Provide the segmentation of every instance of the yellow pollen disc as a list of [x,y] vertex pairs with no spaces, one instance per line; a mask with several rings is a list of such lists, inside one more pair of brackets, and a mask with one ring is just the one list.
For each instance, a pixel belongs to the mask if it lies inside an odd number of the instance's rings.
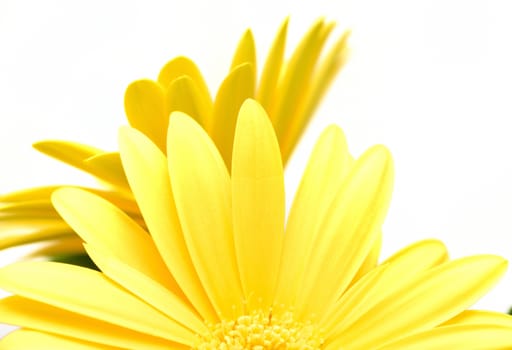
[[271,314],[260,311],[248,315],[240,316],[237,320],[225,321],[209,326],[211,332],[200,337],[198,343],[195,349],[200,350],[320,350],[323,342],[319,329],[309,322],[303,323],[295,321],[291,312],[287,312],[278,318]]

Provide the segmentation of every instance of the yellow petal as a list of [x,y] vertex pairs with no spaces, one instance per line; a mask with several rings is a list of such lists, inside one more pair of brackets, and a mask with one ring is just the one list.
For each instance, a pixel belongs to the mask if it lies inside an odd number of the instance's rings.
[[[512,349],[512,327],[502,327],[491,324],[478,325],[467,325],[443,327],[435,328],[397,341],[385,346],[376,348],[379,350],[428,350],[451,349],[477,350],[496,349]],[[327,349],[340,349],[335,346]]]
[[[43,332],[51,333],[65,337],[70,337],[80,345],[80,340],[122,348],[165,350],[176,344],[175,343],[141,333],[87,317],[35,301],[17,296],[12,296],[7,298],[0,300],[0,322],[5,322],[10,324]],[[40,345],[33,348],[36,349],[41,349]],[[2,349],[2,342],[0,342],[0,349]]]
[[180,287],[203,318],[209,321],[214,322],[218,320],[217,316],[210,304],[192,263],[183,235],[180,222],[176,212],[173,194],[170,183],[166,157],[149,139],[134,129],[128,128],[121,128],[119,135],[119,147],[123,164],[131,187],[148,228],[161,256]]
[[124,190],[127,190],[127,186],[122,169],[116,161],[116,156],[105,152],[95,147],[68,141],[41,141],[33,145],[37,150],[49,156],[59,160],[86,172],[102,180],[112,184]]
[[52,192],[61,186],[44,186],[42,187],[37,187],[25,189],[23,190],[1,195],[0,198],[0,202],[18,202],[47,199],[48,200]]
[[275,103],[274,96],[283,63],[286,41],[288,24],[289,18],[287,17],[282,24],[275,39],[265,62],[256,95],[258,101],[266,111],[272,111],[272,104]]
[[29,223],[26,218],[17,218],[14,220],[7,220],[2,217],[2,229],[5,230],[0,237],[0,249],[3,249],[20,245],[31,243],[68,236],[73,234],[73,232],[68,225],[59,219],[45,219],[31,220]]
[[183,112],[194,118],[199,123],[204,127],[212,110],[212,103],[210,98],[206,99],[204,97],[201,93],[196,83],[188,76],[182,76],[172,81],[169,86],[166,93],[167,107],[170,112],[177,111]]
[[295,300],[296,294],[301,287],[300,283],[306,264],[306,258],[315,248],[312,244],[318,232],[318,226],[339,189],[343,180],[349,172],[351,165],[351,161],[344,136],[341,130],[335,126],[329,126],[320,136],[310,157],[292,206],[289,214],[284,241],[276,299],[278,305],[282,304],[287,308],[291,307]]
[[305,36],[293,54],[279,83],[276,98],[277,103],[269,112],[273,122],[280,143],[283,159],[286,160],[291,152],[291,147],[292,141],[290,137],[298,126],[296,121],[297,113],[305,102],[305,97],[310,89],[311,77],[319,55],[329,33],[333,26],[325,23],[322,18],[316,22]]
[[348,57],[348,48],[347,43],[350,32],[345,32],[333,46],[324,59],[319,63],[311,77],[311,81],[308,88],[308,92],[304,103],[300,105],[300,110],[298,110],[296,115],[293,119],[293,127],[286,131],[288,133],[287,138],[288,142],[286,144],[288,147],[284,154],[291,154],[312,116],[332,82],[334,78],[347,61]]
[[114,185],[120,190],[125,191],[129,191],[129,187],[122,166],[119,153],[115,152],[111,152],[107,153],[100,153],[85,160],[85,164],[88,172],[94,173],[98,177],[110,184]]
[[9,203],[11,204],[0,205],[0,219],[3,216],[9,216],[9,215],[26,217],[24,216],[35,217],[44,217],[46,218],[58,215],[49,200],[43,200],[37,199],[35,200],[28,200],[28,201]]
[[207,85],[200,71],[194,62],[188,58],[183,56],[178,56],[167,63],[161,70],[158,77],[158,81],[163,88],[167,89],[173,80],[185,75],[194,81],[195,85],[198,89],[201,96],[200,100],[207,101],[211,106],[212,100]]
[[371,297],[376,293],[371,293],[374,287],[382,285],[382,281],[386,275],[386,273],[390,268],[390,263],[378,266],[365,275],[352,285],[343,295],[322,317],[322,321],[319,322],[326,331],[324,336],[330,339],[341,333],[339,330],[348,325],[355,317],[359,317],[363,314],[375,304]]
[[125,111],[129,122],[131,126],[141,131],[147,136],[164,152],[166,148],[166,133],[169,116],[165,101],[165,91],[160,84],[148,79],[134,81],[128,87],[125,93]]
[[95,176],[94,172],[91,172],[85,164],[85,160],[99,154],[104,153],[104,151],[95,147],[78,143],[77,142],[56,140],[50,140],[46,141],[41,141],[33,144],[34,148],[42,153],[68,164],[81,170],[89,172]]
[[80,189],[72,188],[63,188],[53,192],[52,201],[57,210],[63,218],[82,238],[87,243],[107,250],[123,262],[147,275],[172,290],[179,290],[174,279],[170,275],[151,238],[143,229],[128,217],[125,213],[109,202],[95,195]]
[[193,333],[157,311],[148,305],[119,287],[104,276],[100,272],[67,264],[31,261],[18,263],[0,269],[0,288],[29,299],[37,301],[86,316],[121,326],[139,332],[189,345],[193,344],[195,337]]
[[[447,260],[447,250],[442,242],[435,240],[423,240],[415,243],[401,250],[389,258],[378,267],[372,270],[351,287],[333,306],[329,312],[325,314],[322,324],[328,330],[327,335],[342,334],[351,325],[376,305],[391,294],[402,288],[420,273],[440,264]],[[365,282],[371,278],[371,283]],[[377,272],[378,276],[371,277]]]
[[498,312],[479,310],[465,310],[453,318],[442,324],[441,326],[462,325],[462,324],[467,325],[490,324],[506,327],[512,328],[512,316]]
[[243,35],[238,45],[232,60],[230,71],[231,71],[241,64],[249,63],[252,65],[254,74],[256,74],[257,69],[256,60],[256,51],[255,47],[254,38],[251,30],[249,28]]
[[203,322],[192,310],[188,302],[165,287],[163,284],[156,281],[140,271],[135,269],[118,259],[109,251],[88,245],[84,245],[88,254],[103,273],[113,280],[150,305],[184,326],[190,329],[196,334],[204,334],[207,330]]
[[232,175],[233,223],[236,253],[242,285],[249,309],[269,309],[273,300],[281,253],[284,230],[285,206],[283,170],[279,147],[270,121],[263,108],[253,100],[246,100],[241,108],[236,129],[233,152]]
[[371,249],[363,263],[361,265],[350,284],[352,285],[354,283],[367,273],[377,266],[380,255],[382,244],[382,232],[379,232]]
[[169,174],[173,190],[177,212],[181,222],[186,243],[196,270],[208,296],[220,316],[229,318],[238,316],[242,311],[243,300],[233,243],[231,192],[229,175],[225,165],[215,146],[206,133],[194,120],[179,112],[174,112],[170,120],[168,139]]
[[382,146],[375,146],[369,150],[354,164],[354,168],[345,181],[325,215],[319,228],[319,232],[313,244],[315,248],[314,253],[308,258],[301,288],[297,299],[301,317],[322,314],[326,308],[336,301],[350,283],[370,251],[378,235],[388,207],[392,190],[393,168],[389,151]]
[[254,96],[255,83],[254,76],[254,67],[249,63],[245,63],[240,65],[233,69],[225,79],[218,90],[213,107],[212,118],[213,124],[206,128],[221,154],[228,169],[231,169],[231,158],[234,133],[236,122],[240,107],[245,100]]
[[62,337],[48,333],[44,333],[26,329],[22,329],[20,330],[16,330],[0,340],[0,349],[5,350],[41,349],[55,349],[78,350],[120,350],[120,348],[99,344]]
[[360,317],[358,321],[344,331],[342,338],[337,345],[350,349],[366,348],[372,344],[384,344],[394,339],[404,337],[415,332],[427,330],[451,318],[471,305],[494,285],[506,269],[506,261],[502,258],[494,256],[484,255],[464,258],[448,262],[417,275],[385,298]]

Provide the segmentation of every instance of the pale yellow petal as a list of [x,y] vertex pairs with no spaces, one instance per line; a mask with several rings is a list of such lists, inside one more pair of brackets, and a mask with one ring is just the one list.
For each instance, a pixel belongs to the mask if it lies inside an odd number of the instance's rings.
[[[372,270],[351,287],[333,306],[324,316],[322,323],[324,328],[328,330],[325,335],[343,334],[344,330],[380,302],[391,294],[409,284],[411,279],[415,278],[418,274],[423,272],[446,261],[448,256],[446,248],[442,242],[435,240],[423,240],[415,243],[401,250],[389,258],[378,267]],[[368,279],[373,277],[372,284],[364,284]],[[376,272],[378,276],[372,277]],[[382,266],[387,267],[382,270]]]
[[125,93],[124,103],[126,116],[131,126],[141,131],[147,136],[164,152],[166,148],[166,133],[169,116],[166,105],[165,98],[165,90],[160,84],[148,79],[144,79],[133,82],[129,85]]
[[286,137],[287,141],[285,155],[291,154],[297,143],[303,133],[320,102],[337,74],[347,61],[349,52],[347,44],[349,32],[345,32],[333,46],[321,62],[317,62],[317,66],[314,71],[311,77],[311,81],[307,87],[308,91],[305,97],[305,102],[300,104],[300,108],[294,117],[292,123],[294,125],[287,130],[288,135]]
[[337,345],[342,346],[346,349],[357,349],[366,348],[372,344],[384,344],[392,340],[429,329],[451,318],[470,306],[494,285],[506,270],[506,261],[500,257],[484,255],[464,258],[448,262],[418,274],[408,282],[382,300],[365,313],[352,325],[340,333]]
[[163,350],[167,349],[176,344],[170,341],[140,333],[105,322],[87,317],[35,301],[17,296],[13,296],[0,300],[0,322],[10,324],[43,332],[47,332],[66,337],[74,338],[77,343],[81,343],[81,340],[122,348]]
[[186,57],[182,56],[178,56],[167,63],[161,70],[158,77],[158,82],[166,89],[168,88],[172,81],[182,76],[186,76],[193,80],[201,95],[201,100],[206,101],[211,105],[212,101],[207,85],[199,69],[193,61]]
[[0,340],[0,350],[23,350],[32,349],[57,350],[61,349],[72,350],[122,350],[121,348],[108,346],[84,341],[78,341],[74,339],[62,337],[56,335],[25,329],[16,330]]
[[53,141],[43,141],[33,144],[34,148],[47,155],[86,172],[110,184],[118,187],[122,190],[128,190],[122,169],[119,166],[118,160],[114,154],[108,153],[100,149],[91,146],[69,141],[51,140]]
[[446,322],[445,322],[440,326],[462,325],[462,324],[466,325],[491,324],[506,327],[512,328],[512,317],[511,315],[498,312],[482,310],[465,310],[454,317]]
[[252,31],[249,29],[245,31],[245,32],[239,42],[236,50],[233,57],[230,70],[234,69],[238,66],[242,64],[249,63],[253,66],[253,71],[255,75],[257,70],[256,59],[256,50],[253,36]]
[[77,142],[56,140],[50,140],[33,143],[33,147],[37,150],[49,156],[75,167],[82,170],[87,171],[87,169],[84,165],[84,160],[85,160],[98,154],[104,153],[104,151],[95,147],[78,143]]
[[107,250],[124,263],[154,279],[171,290],[175,291],[179,289],[160,256],[150,235],[126,215],[123,211],[104,199],[86,191],[74,188],[63,188],[53,192],[52,201],[56,209],[64,219],[82,238],[87,243]]
[[246,99],[254,96],[255,85],[254,74],[254,67],[249,62],[238,66],[232,70],[222,83],[218,90],[213,106],[212,119],[212,125],[207,125],[205,129],[211,136],[223,158],[228,169],[231,169],[231,160],[232,148],[237,117],[242,104]]
[[0,269],[0,288],[26,298],[44,303],[89,317],[118,325],[135,331],[189,345],[193,344],[195,337],[194,333],[183,327],[134,296],[130,294],[99,272],[89,269],[61,263],[31,261],[18,263]]
[[24,217],[42,217],[46,218],[51,217],[56,217],[57,214],[51,203],[48,199],[37,199],[33,200],[21,201],[14,202],[10,202],[6,204],[0,203],[0,218],[9,216]]
[[2,194],[0,197],[0,202],[20,202],[45,199],[48,200],[52,192],[61,186],[44,186],[42,187],[37,187],[25,189],[18,191],[13,192],[6,194]]
[[300,121],[296,119],[300,111],[306,102],[306,97],[310,89],[311,79],[316,63],[326,39],[333,26],[332,24],[326,24],[323,19],[319,19],[312,27],[304,37],[294,52],[287,65],[282,77],[279,82],[278,89],[276,93],[276,104],[269,112],[273,122],[279,140],[284,161],[286,161],[291,153],[291,148],[294,143],[292,139],[294,132],[300,125]]
[[61,220],[53,219],[40,219],[27,221],[27,218],[18,218],[11,220],[2,219],[2,230],[6,230],[0,235],[0,249],[3,249],[20,245],[64,237],[74,234],[68,225]]
[[123,164],[131,187],[148,228],[161,256],[180,287],[203,318],[214,323],[218,318],[210,303],[194,268],[183,235],[180,222],[176,212],[173,193],[169,179],[167,160],[163,153],[146,137],[136,130],[129,128],[121,128],[119,136],[119,147]]
[[381,286],[386,273],[390,268],[390,263],[378,266],[362,277],[350,287],[322,317],[322,321],[318,322],[325,331],[325,337],[330,340],[339,333],[339,329],[345,327],[355,318],[363,314],[375,304],[372,297],[375,293],[370,292],[377,286]]
[[379,232],[373,244],[372,248],[358,270],[350,284],[351,285],[354,283],[367,273],[377,266],[379,258],[382,245],[382,232]]
[[207,330],[203,322],[193,310],[187,300],[176,294],[154,279],[138,270],[137,270],[115,257],[111,251],[96,248],[92,246],[85,245],[87,253],[103,273],[141,299],[184,326],[190,329],[197,334],[204,334]]
[[312,317],[320,315],[337,300],[350,283],[369,253],[378,235],[390,201],[393,179],[393,167],[391,157],[388,150],[382,146],[375,146],[367,151],[354,165],[353,169],[336,195],[330,208],[326,211],[313,243],[314,251],[307,259],[303,282],[298,295],[297,302],[301,317]]
[[343,180],[351,168],[351,161],[344,136],[341,130],[335,126],[330,126],[320,136],[309,159],[308,163],[295,197],[287,222],[276,297],[276,303],[287,308],[291,307],[295,301],[296,294],[301,287],[300,283],[303,275],[306,263],[305,257],[309,256],[314,248],[312,244],[318,232],[318,226],[340,187]]
[[279,147],[270,121],[263,108],[253,100],[248,100],[242,105],[238,119],[233,150],[232,174],[233,218],[234,240],[242,285],[249,310],[254,309],[260,309],[267,310],[272,304],[280,260],[284,230],[285,206],[283,171]]
[[227,169],[216,147],[203,129],[191,118],[179,112],[174,112],[170,120],[168,140],[169,173],[174,195],[177,212],[181,222],[186,243],[196,270],[207,293],[218,314],[222,317],[235,317],[242,312],[243,300],[233,242],[231,194],[231,185]]
[[205,99],[194,80],[188,76],[182,76],[177,78],[170,83],[166,93],[166,97],[167,107],[170,112],[177,111],[183,112],[192,117],[204,127],[211,113],[212,107],[212,102],[210,98]]
[[129,191],[129,187],[121,162],[120,157],[118,152],[109,152],[107,153],[101,153],[89,158],[84,161],[88,172],[92,173],[109,184],[116,186],[120,190],[125,191]]
[[[512,328],[498,326],[491,324],[480,324],[478,325],[468,325],[441,327],[422,332],[381,347],[374,347],[378,350],[428,350],[451,349],[477,350],[500,349],[512,349]],[[334,346],[326,348],[334,350],[341,348]]]
[[287,17],[283,22],[280,28],[266,59],[257,90],[256,98],[266,111],[272,111],[272,106],[275,102],[275,93],[278,81],[281,74],[281,70],[283,63],[286,41],[289,18]]

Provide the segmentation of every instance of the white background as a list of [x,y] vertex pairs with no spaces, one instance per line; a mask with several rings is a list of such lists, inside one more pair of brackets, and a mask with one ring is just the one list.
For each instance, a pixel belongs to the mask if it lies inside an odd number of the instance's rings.
[[[313,143],[323,127],[334,122],[343,127],[355,156],[374,143],[385,143],[395,156],[396,182],[393,201],[385,227],[384,256],[411,242],[428,237],[440,238],[447,244],[453,257],[479,253],[493,253],[512,259],[512,157],[512,120],[512,9],[507,1],[444,0],[440,1],[348,1],[164,1],[54,1],[0,0],[0,193],[25,187],[53,183],[82,183],[90,181],[88,177],[39,154],[30,147],[32,142],[43,139],[72,139],[114,151],[118,126],[124,124],[123,97],[125,87],[133,80],[144,77],[155,78],[161,66],[175,55],[186,55],[197,61],[213,92],[228,70],[232,53],[244,29],[251,26],[257,42],[260,65],[283,18],[291,14],[289,48],[293,47],[315,18],[323,15],[338,23],[337,33],[348,27],[353,30],[351,59],[326,98],[288,170],[289,198]],[[476,306],[505,312],[512,303],[512,275],[510,271],[503,281]]]

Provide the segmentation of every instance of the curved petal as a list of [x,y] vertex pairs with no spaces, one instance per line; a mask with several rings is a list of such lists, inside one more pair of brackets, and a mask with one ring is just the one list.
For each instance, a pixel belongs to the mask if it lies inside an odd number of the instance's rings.
[[256,309],[266,310],[272,305],[279,265],[284,231],[285,209],[284,183],[283,172],[279,148],[272,125],[263,108],[253,100],[246,100],[240,110],[237,124],[233,149],[232,173],[233,222],[235,247],[242,285],[249,310]]
[[[400,350],[404,349],[411,350],[427,350],[450,349],[478,350],[495,349],[508,349],[512,348],[512,327],[503,327],[492,324],[481,324],[479,325],[465,325],[441,327],[422,332],[381,347],[376,347],[377,350]],[[333,345],[332,350],[340,348]]]
[[170,182],[166,157],[148,138],[133,128],[121,128],[119,135],[119,146],[124,167],[131,187],[149,230],[158,250],[169,270],[188,299],[204,319],[213,322],[218,320],[217,316],[211,305],[194,268],[184,238],[180,222],[176,210],[174,197]]
[[341,333],[338,344],[347,349],[356,349],[365,348],[373,344],[384,344],[395,339],[407,336],[416,332],[427,330],[453,317],[472,304],[497,282],[506,269],[506,261],[502,258],[495,256],[484,255],[464,258],[447,262],[417,275],[378,303]]
[[0,340],[0,349],[5,350],[36,349],[55,349],[78,350],[121,350],[121,348],[107,346],[103,344],[96,344],[89,342],[68,338],[46,333],[26,329],[23,329],[12,332]]
[[115,153],[108,153],[100,149],[91,146],[69,141],[54,140],[50,141],[41,141],[33,144],[34,148],[47,155],[88,173],[118,188],[122,191],[128,191],[127,184],[122,169],[116,161]]
[[104,153],[104,151],[95,147],[70,141],[52,140],[34,142],[33,147],[40,152],[77,168],[83,170],[87,171],[84,166],[84,160],[99,154]]
[[58,218],[52,219],[43,219],[27,220],[27,218],[21,218],[17,217],[13,220],[2,218],[2,229],[6,231],[0,235],[0,249],[3,249],[20,245],[53,239],[67,237],[74,234],[68,225]]
[[174,291],[180,290],[170,274],[160,256],[150,235],[132,220],[122,211],[112,204],[102,198],[83,190],[74,188],[63,188],[53,192],[52,201],[56,209],[68,224],[89,244],[109,251],[117,258]]
[[361,265],[357,272],[354,276],[350,284],[351,285],[359,280],[363,276],[377,266],[380,255],[382,244],[382,232],[379,232],[372,246],[372,247],[364,261]]
[[13,264],[0,269],[0,288],[29,299],[37,301],[86,316],[97,319],[139,332],[184,344],[190,346],[194,344],[195,334],[162,314],[109,280],[100,272],[67,264],[48,262],[36,262],[32,261]]
[[314,248],[312,243],[318,231],[316,229],[329,207],[351,167],[351,161],[344,136],[341,130],[335,126],[330,126],[320,136],[310,157],[288,217],[283,247],[276,299],[276,305],[283,305],[287,310],[292,306],[295,300],[306,265],[305,257],[309,256]]
[[[342,334],[344,330],[355,322],[376,305],[391,294],[402,288],[419,274],[446,261],[447,257],[447,250],[442,242],[435,240],[424,240],[413,244],[401,250],[364,276],[357,282],[344,294],[336,302],[326,315],[321,323],[330,331],[325,332],[327,336]],[[375,275],[378,270],[378,275],[371,284],[365,284],[364,280],[368,280],[369,275]],[[387,266],[383,270],[382,266]]]
[[89,172],[94,173],[96,176],[110,184],[114,185],[124,191],[129,192],[129,187],[124,170],[122,167],[120,156],[118,152],[104,152],[106,153],[101,153],[86,159],[84,162]]
[[259,83],[256,96],[257,99],[265,110],[268,111],[272,110],[272,106],[275,102],[275,93],[279,77],[281,73],[281,69],[283,65],[289,17],[287,17],[283,22],[273,43],[266,60],[264,66]]
[[118,259],[109,251],[104,250],[92,246],[86,245],[85,247],[88,254],[104,274],[150,305],[184,326],[190,329],[196,334],[201,334],[207,331],[204,324],[197,314],[194,313],[187,301],[168,289],[160,282],[153,279],[149,276],[137,270]]
[[192,117],[200,124],[204,127],[205,124],[212,110],[212,103],[210,98],[205,99],[201,93],[196,83],[188,76],[182,76],[177,78],[170,83],[166,93],[167,107],[170,112],[177,111],[183,112]]
[[[256,59],[256,51],[255,47],[254,38],[251,29],[247,29],[240,40],[236,50],[233,57],[230,70],[234,69],[241,64],[250,63],[253,68],[253,72],[255,75],[257,70]],[[256,77],[254,76],[253,80],[255,81]]]
[[291,153],[294,142],[292,139],[295,130],[300,128],[302,122],[298,119],[300,110],[304,108],[303,106],[306,102],[306,97],[309,92],[312,77],[317,60],[328,36],[333,27],[333,25],[321,19],[315,23],[304,37],[290,59],[279,83],[276,98],[277,103],[273,109],[268,111],[271,117],[280,143],[282,155],[284,160],[288,159]]
[[244,63],[234,68],[225,79],[219,88],[214,102],[211,121],[212,125],[206,125],[205,129],[210,135],[215,144],[222,156],[228,169],[231,169],[231,162],[232,148],[237,117],[242,104],[246,99],[254,96],[255,83],[254,76],[254,67],[249,63]]
[[183,56],[178,56],[167,63],[161,70],[158,76],[158,82],[166,89],[168,88],[172,81],[182,76],[186,76],[193,80],[201,96],[201,100],[206,101],[211,105],[212,101],[207,85],[199,69],[191,59]]
[[354,165],[353,169],[338,192],[331,206],[326,212],[319,226],[314,229],[319,231],[313,243],[315,247],[315,253],[310,255],[307,260],[302,287],[299,291],[297,303],[301,317],[313,317],[310,315],[320,315],[337,300],[350,283],[369,253],[379,233],[390,201],[393,175],[393,169],[391,157],[388,150],[381,146],[375,146],[366,152]]
[[454,317],[441,325],[442,326],[460,325],[464,324],[465,325],[492,324],[494,325],[512,328],[512,317],[511,315],[498,312],[479,310],[465,310]]
[[295,127],[290,128],[288,137],[290,150],[294,149],[298,140],[302,134],[307,125],[326,92],[330,86],[334,78],[347,61],[349,54],[349,50],[347,42],[350,34],[347,30],[336,42],[321,62],[317,62],[317,66],[312,74],[308,92],[306,95],[305,101],[297,112],[294,122]]
[[[10,324],[43,332],[51,333],[65,337],[71,337],[75,341],[80,340],[122,348],[128,348],[165,350],[176,344],[170,341],[140,333],[98,320],[82,316],[78,314],[61,309],[35,301],[17,296],[13,296],[0,300],[0,322],[7,322]],[[40,345],[32,348],[41,349]],[[2,349],[2,344],[0,341],[0,349]]]
[[141,131],[153,141],[161,150],[165,152],[166,133],[169,116],[165,101],[165,91],[160,84],[148,79],[143,79],[134,82],[129,85],[126,90],[124,99],[125,111],[128,120],[131,126]]
[[179,216],[188,250],[200,279],[219,316],[224,317],[238,316],[243,310],[243,300],[233,241],[231,194],[229,174],[223,161],[215,146],[206,133],[193,119],[179,112],[174,112],[170,120],[168,139],[169,174],[174,194],[176,209]]

